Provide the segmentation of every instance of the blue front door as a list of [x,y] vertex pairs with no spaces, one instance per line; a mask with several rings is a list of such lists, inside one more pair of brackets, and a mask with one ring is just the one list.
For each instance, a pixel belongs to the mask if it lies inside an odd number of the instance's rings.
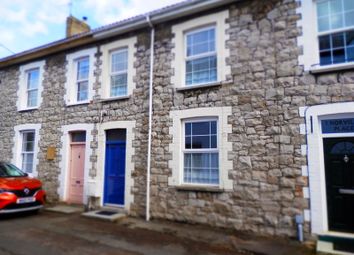
[[104,204],[124,205],[125,181],[125,163],[126,145],[125,141],[107,141],[106,144],[105,174],[104,197]]

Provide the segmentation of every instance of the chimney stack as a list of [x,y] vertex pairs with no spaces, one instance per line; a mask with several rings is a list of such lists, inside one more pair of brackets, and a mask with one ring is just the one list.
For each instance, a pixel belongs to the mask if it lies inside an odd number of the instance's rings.
[[66,36],[67,38],[81,33],[90,31],[90,26],[86,23],[87,19],[87,17],[83,17],[83,20],[80,20],[71,15],[68,18],[67,16],[66,25]]

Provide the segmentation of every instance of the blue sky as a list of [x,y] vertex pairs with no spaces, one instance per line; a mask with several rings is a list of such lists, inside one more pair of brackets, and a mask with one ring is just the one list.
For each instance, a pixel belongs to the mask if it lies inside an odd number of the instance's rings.
[[[70,0],[0,0],[0,58],[14,54],[4,48],[6,47],[16,53],[18,53],[65,37],[65,22],[70,10],[69,6]],[[104,25],[139,14],[143,13],[182,1],[183,0],[71,0],[72,4],[72,14],[80,19],[84,16],[88,17],[88,24],[93,28]]]

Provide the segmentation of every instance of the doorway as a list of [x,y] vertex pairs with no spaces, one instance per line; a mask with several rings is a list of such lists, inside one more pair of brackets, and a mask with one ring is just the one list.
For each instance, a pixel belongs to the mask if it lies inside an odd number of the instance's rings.
[[328,218],[328,222],[329,230],[341,232],[354,233],[354,156],[354,137],[343,137],[341,138],[324,138],[323,141],[324,148],[325,168],[327,198]]
[[104,192],[104,205],[109,206],[124,206],[125,202],[124,200],[125,194],[125,178],[126,170],[125,172],[126,160],[126,129],[113,129],[109,130],[106,130],[106,137],[105,164]]
[[83,204],[84,184],[84,175],[85,163],[86,135],[86,131],[80,131],[78,132],[71,132],[70,135],[71,140],[70,143],[70,156],[68,188],[68,193],[67,202],[75,204]]

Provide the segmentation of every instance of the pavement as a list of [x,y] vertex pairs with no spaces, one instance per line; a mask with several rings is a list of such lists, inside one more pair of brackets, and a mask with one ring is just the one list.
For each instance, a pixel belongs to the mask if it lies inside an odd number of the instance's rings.
[[231,255],[310,255],[315,253],[294,241],[261,237],[233,232],[233,231],[202,226],[162,221],[154,221],[146,222],[142,219],[128,217],[116,222],[110,222],[84,217],[79,213],[62,213],[46,211],[42,211],[38,214],[23,214],[0,217],[0,255],[94,255],[189,255],[216,255],[220,254]]

